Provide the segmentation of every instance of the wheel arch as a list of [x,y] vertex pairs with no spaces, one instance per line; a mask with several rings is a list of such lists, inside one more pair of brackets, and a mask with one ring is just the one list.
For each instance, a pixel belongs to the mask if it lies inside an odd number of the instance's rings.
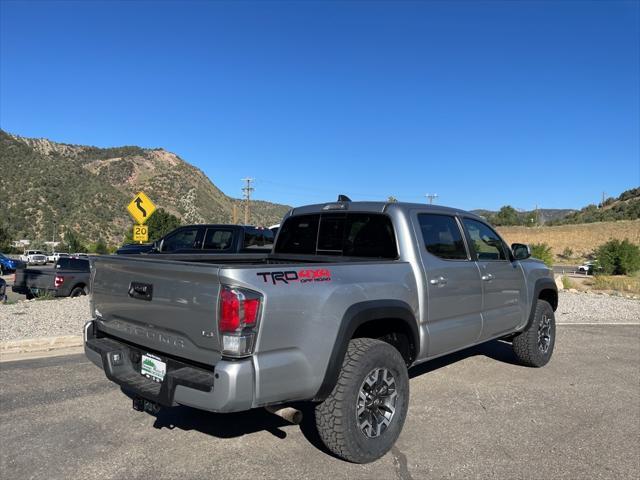
[[314,400],[324,400],[331,392],[336,384],[349,342],[352,338],[380,338],[393,333],[404,335],[408,341],[407,350],[404,352],[391,341],[387,341],[400,351],[408,365],[419,355],[420,343],[417,321],[410,306],[405,302],[397,300],[374,300],[357,303],[348,308],[341,321],[322,384],[314,397]]
[[557,286],[554,280],[550,278],[542,278],[537,280],[534,286],[534,291],[531,300],[530,312],[527,324],[524,329],[526,329],[530,327],[534,320],[537,300],[543,300],[549,303],[554,311],[556,311],[558,304],[558,293]]

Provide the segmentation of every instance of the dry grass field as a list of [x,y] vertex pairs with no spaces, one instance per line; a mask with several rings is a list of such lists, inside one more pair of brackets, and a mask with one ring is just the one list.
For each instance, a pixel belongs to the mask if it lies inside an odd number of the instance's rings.
[[595,248],[611,239],[627,239],[636,244],[640,244],[640,220],[630,220],[626,221],[606,222],[546,227],[498,227],[497,229],[509,244],[516,242],[523,243],[546,243],[550,246],[557,259],[567,247],[573,251],[574,259],[585,259]]

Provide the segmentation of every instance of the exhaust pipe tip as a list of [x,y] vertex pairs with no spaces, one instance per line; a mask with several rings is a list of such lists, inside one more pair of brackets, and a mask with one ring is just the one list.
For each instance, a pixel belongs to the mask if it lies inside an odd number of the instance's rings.
[[265,408],[268,412],[278,416],[289,422],[293,424],[298,425],[302,422],[303,417],[303,413],[299,410],[292,407],[286,407],[280,406],[274,405],[276,406],[266,406]]

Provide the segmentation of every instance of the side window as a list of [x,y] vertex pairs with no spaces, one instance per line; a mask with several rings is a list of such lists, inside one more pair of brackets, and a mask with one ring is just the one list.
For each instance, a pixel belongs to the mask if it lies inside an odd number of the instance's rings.
[[163,243],[162,250],[164,252],[171,252],[183,249],[193,249],[198,233],[198,228],[185,228],[174,233],[166,238]]
[[255,231],[251,229],[246,229],[244,235],[244,247],[246,248],[256,246],[258,245],[258,239]]
[[440,258],[448,260],[469,260],[460,229],[454,217],[446,215],[432,214],[419,214],[418,218],[426,250],[430,253]]
[[272,247],[274,242],[274,235],[272,231],[268,229],[265,229],[263,233],[264,235],[264,245],[270,247]]
[[231,247],[233,237],[233,233],[229,230],[207,229],[205,236],[203,247],[204,250],[226,250]]
[[489,227],[483,223],[469,218],[464,218],[463,223],[468,233],[479,260],[507,260],[507,257],[503,242],[497,234]]

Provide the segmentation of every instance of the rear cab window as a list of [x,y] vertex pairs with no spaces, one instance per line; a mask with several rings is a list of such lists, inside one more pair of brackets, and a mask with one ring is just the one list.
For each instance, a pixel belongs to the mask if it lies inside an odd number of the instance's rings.
[[391,220],[387,215],[371,213],[345,213],[340,212],[304,215],[288,218],[280,229],[274,253],[286,254],[329,255],[374,258],[396,259],[398,254],[394,231]]

